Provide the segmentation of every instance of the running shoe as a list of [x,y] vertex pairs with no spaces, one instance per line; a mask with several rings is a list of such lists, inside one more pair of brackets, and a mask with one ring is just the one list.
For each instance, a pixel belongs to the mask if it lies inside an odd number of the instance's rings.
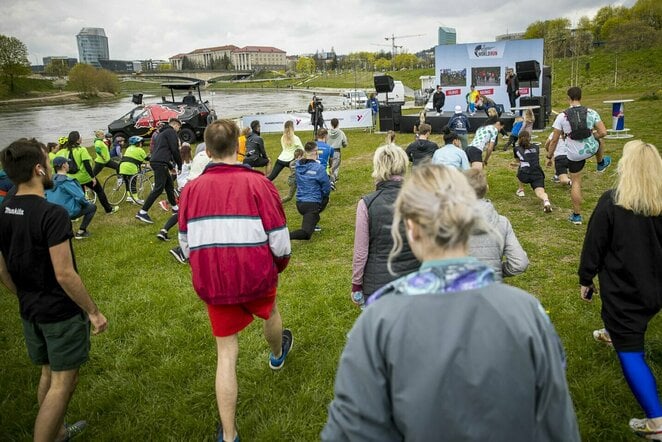
[[516,191],[516,195],[519,197],[524,197],[525,195],[525,193],[523,189],[519,189]]
[[165,229],[161,229],[157,235],[156,236],[159,240],[164,241],[169,241],[168,233]]
[[322,230],[321,226],[317,225],[316,225],[314,229],[315,232],[321,232]]
[[[223,435],[222,424],[221,426],[220,422],[217,428],[217,442],[224,442]],[[240,438],[238,434],[237,432],[237,434],[232,442],[240,442]]]
[[135,218],[145,223],[149,224],[153,224],[154,222],[151,218],[148,213],[141,214],[140,212],[135,215]]
[[583,220],[581,215],[579,214],[572,213],[568,218],[568,220],[572,223],[576,225],[581,225]]
[[79,435],[84,431],[87,426],[87,422],[84,420],[82,420],[70,425],[65,423],[65,436],[64,441],[69,441]]
[[559,183],[560,181],[559,177],[557,176],[559,175],[554,175],[552,179],[553,182],[555,183]]
[[83,239],[88,238],[90,237],[90,233],[86,231],[78,231],[74,234],[74,238],[77,239]]
[[126,201],[129,202],[139,205],[143,205],[145,201],[136,197],[133,197],[129,195],[129,196],[126,197]]
[[651,429],[648,424],[648,419],[644,418],[642,419],[632,418],[629,422],[629,426],[634,433],[639,436],[651,440],[662,440],[662,428],[655,429]]
[[168,202],[166,200],[162,200],[159,203],[159,207],[160,205],[161,209],[167,212],[170,210],[170,206]]
[[111,209],[111,211],[105,213],[109,215],[112,214],[116,213],[119,209],[119,206],[112,206]]
[[602,161],[597,164],[597,171],[600,173],[604,172],[611,164],[611,157],[609,156],[604,156]]
[[543,211],[546,213],[551,213],[552,211],[552,207],[550,202],[549,201],[545,201],[543,207]]
[[186,264],[188,261],[181,248],[180,246],[174,248],[169,250],[169,251],[176,260],[182,264]]
[[611,338],[609,334],[606,330],[607,329],[604,328],[600,329],[594,330],[592,334],[594,339],[598,342],[602,342],[610,346],[613,346]]
[[282,336],[282,353],[280,358],[275,358],[274,354],[270,354],[269,365],[272,370],[278,370],[282,368],[285,362],[287,356],[291,350],[293,345],[293,339],[292,332],[288,329],[283,329]]

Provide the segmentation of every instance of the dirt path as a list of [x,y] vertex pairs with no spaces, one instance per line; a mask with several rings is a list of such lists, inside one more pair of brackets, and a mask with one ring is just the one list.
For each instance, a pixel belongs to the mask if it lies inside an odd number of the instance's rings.
[[[0,106],[6,106],[26,104],[30,105],[65,103],[72,103],[86,100],[80,97],[78,92],[60,92],[58,93],[50,94],[36,97],[26,98],[19,98],[4,100],[0,100]],[[103,99],[112,98],[113,94],[100,92],[98,97]]]

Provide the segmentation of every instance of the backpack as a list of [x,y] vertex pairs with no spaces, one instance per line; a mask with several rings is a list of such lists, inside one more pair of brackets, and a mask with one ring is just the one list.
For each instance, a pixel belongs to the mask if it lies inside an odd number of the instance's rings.
[[72,148],[68,148],[68,157],[69,169],[68,174],[72,174],[73,175],[78,173],[79,169],[78,165],[75,160],[73,154],[73,150]]
[[567,135],[574,140],[583,140],[590,137],[592,134],[592,130],[587,125],[587,108],[583,106],[569,107],[564,112],[571,126],[571,132]]

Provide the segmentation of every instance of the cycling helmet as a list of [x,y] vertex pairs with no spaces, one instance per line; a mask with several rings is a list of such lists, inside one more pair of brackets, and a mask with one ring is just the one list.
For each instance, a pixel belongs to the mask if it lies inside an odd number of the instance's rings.
[[58,143],[61,145],[63,145],[67,143],[68,141],[68,137],[64,136],[60,137],[59,136]]
[[143,137],[137,136],[131,136],[128,141],[129,144],[132,145],[137,145],[137,144],[142,142],[143,141]]

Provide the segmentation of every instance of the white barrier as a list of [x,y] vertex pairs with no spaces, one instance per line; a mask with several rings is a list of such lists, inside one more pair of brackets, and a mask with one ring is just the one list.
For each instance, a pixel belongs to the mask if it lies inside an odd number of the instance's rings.
[[[243,127],[249,127],[252,121],[259,120],[261,128],[261,133],[271,133],[282,132],[284,123],[290,120],[294,122],[295,131],[312,131],[313,127],[310,114],[306,113],[280,113],[276,114],[250,115],[242,117],[242,123]],[[336,117],[339,121],[339,128],[343,129],[352,128],[365,128],[373,126],[371,109],[359,109],[335,111],[324,111],[323,114],[326,128],[331,128],[330,120]]]

